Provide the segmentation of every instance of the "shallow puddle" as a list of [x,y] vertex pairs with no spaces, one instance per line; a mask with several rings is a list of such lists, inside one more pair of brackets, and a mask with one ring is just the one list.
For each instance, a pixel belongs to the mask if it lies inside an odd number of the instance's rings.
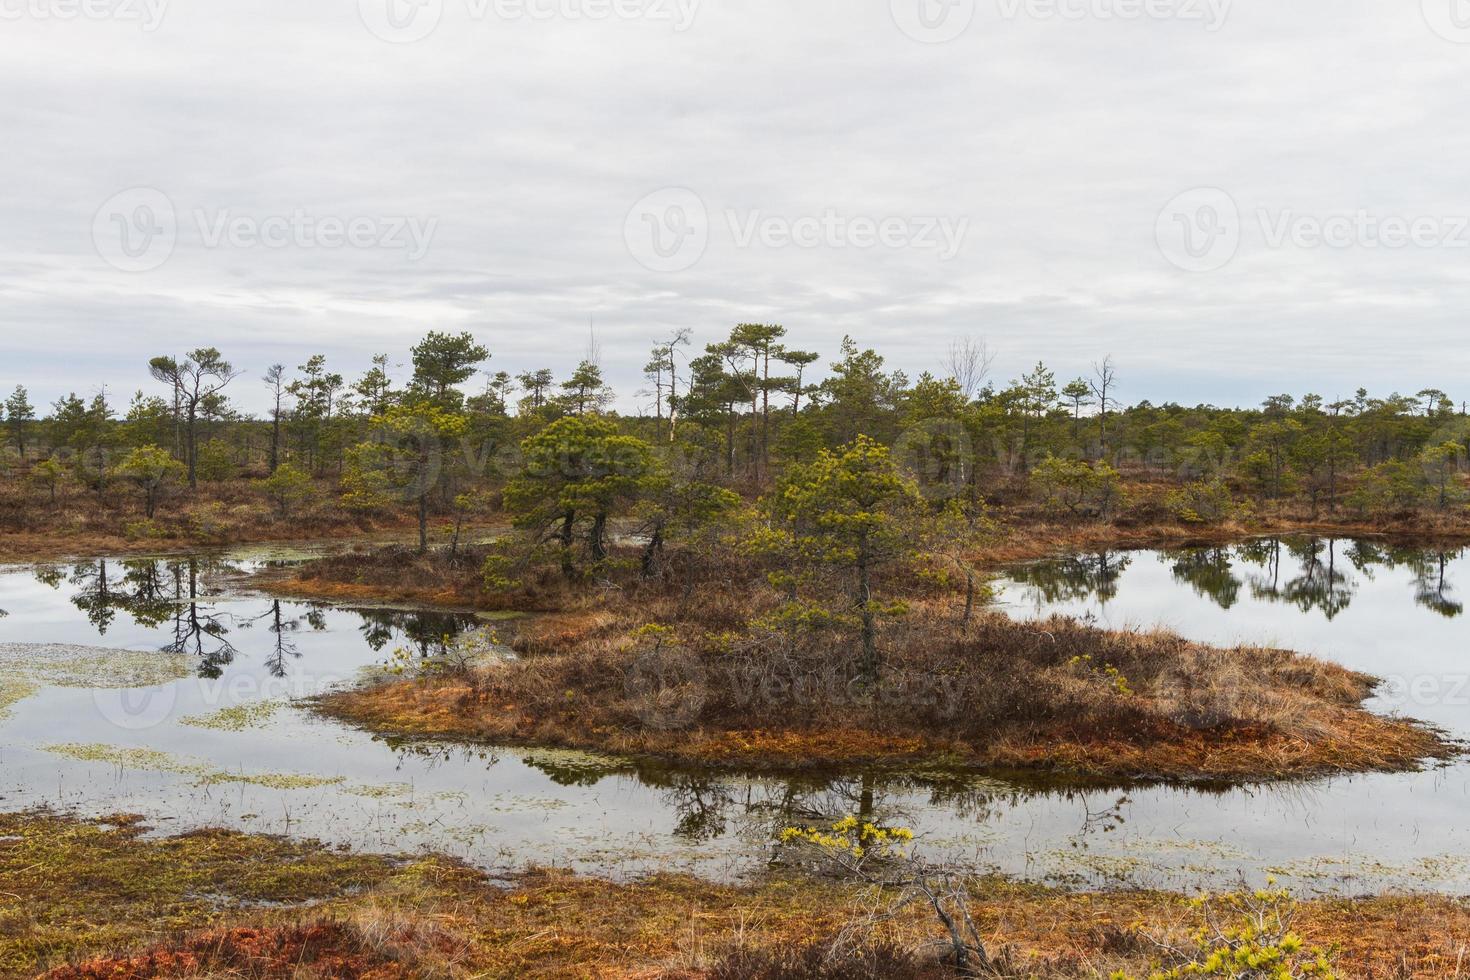
[[[309,836],[369,850],[448,852],[494,871],[536,862],[619,876],[672,867],[728,878],[762,867],[778,830],[798,818],[859,812],[916,829],[929,856],[948,855],[977,866],[1054,882],[1189,887],[1272,871],[1292,875],[1303,890],[1360,891],[1392,886],[1470,892],[1469,768],[1459,765],[1418,774],[1356,777],[1215,793],[1169,786],[1114,791],[1048,788],[994,779],[902,778],[856,773],[805,779],[740,778],[638,768],[627,761],[578,753],[391,742],[315,716],[293,701],[357,679],[401,649],[433,656],[449,636],[501,627],[469,616],[388,609],[354,609],[272,600],[241,585],[263,558],[258,554],[0,568],[0,733],[0,808],[53,805],[92,814],[139,812],[164,833],[208,824]],[[1270,642],[1321,654],[1399,681],[1376,709],[1400,709],[1470,736],[1470,619],[1460,615],[1453,584],[1470,580],[1470,565],[1462,557],[1338,542],[1262,542],[1205,552],[1105,554],[1023,566],[999,582],[1001,602],[1016,616],[1063,612],[1094,616],[1114,626],[1166,624],[1200,640]]]

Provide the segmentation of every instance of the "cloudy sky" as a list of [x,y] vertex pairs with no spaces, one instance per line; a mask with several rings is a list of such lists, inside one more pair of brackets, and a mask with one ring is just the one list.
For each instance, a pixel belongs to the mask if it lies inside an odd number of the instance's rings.
[[213,344],[250,373],[235,385],[248,408],[263,404],[262,368],[320,352],[350,378],[383,350],[398,364],[426,329],[472,330],[494,353],[491,369],[569,368],[583,355],[592,322],[609,377],[631,411],[651,340],[688,326],[701,346],[742,321],[782,322],[797,345],[830,354],[846,332],[910,373],[939,368],[954,337],[987,337],[1003,381],[1040,359],[1070,377],[1111,352],[1128,399],[1253,403],[1276,391],[1416,390],[1433,385],[1470,399],[1463,328],[1470,299],[1470,129],[1470,3],[1458,0],[428,0],[0,0],[1,153],[0,158],[0,389],[24,382],[38,403],[105,385],[120,400],[148,384],[147,357]]

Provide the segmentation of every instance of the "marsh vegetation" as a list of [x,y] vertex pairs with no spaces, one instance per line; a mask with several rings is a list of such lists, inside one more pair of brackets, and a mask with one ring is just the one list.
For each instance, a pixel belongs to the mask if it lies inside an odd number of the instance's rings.
[[[619,415],[592,357],[559,384],[548,369],[495,373],[469,388],[490,353],[468,335],[432,333],[412,350],[412,377],[396,383],[386,355],[350,382],[318,358],[265,372],[272,411],[254,419],[229,405],[242,373],[213,348],[149,362],[159,385],[119,414],[105,397],[61,399],[41,418],[20,389],[10,397],[0,491],[0,553],[32,563],[0,570],[0,728],[9,752],[6,829],[0,844],[0,964],[16,974],[59,965],[57,976],[250,975],[394,976],[595,972],[680,976],[1100,975],[1187,968],[1192,908],[1168,890],[1102,891],[1103,885],[1248,887],[1217,907],[1280,919],[1287,896],[1250,897],[1273,869],[1306,888],[1463,890],[1470,882],[1452,804],[1465,779],[1449,651],[1463,646],[1459,542],[1470,538],[1463,464],[1470,424],[1442,392],[1337,401],[1276,396],[1253,410],[1121,403],[1117,364],[1061,385],[1043,364],[1003,386],[987,379],[984,351],[959,345],[946,373],[906,377],[848,339],[823,377],[778,326],[746,324],[696,354],[682,331],[653,350],[647,413]],[[1319,976],[1308,943],[1358,971],[1444,967],[1465,934],[1464,909],[1446,898],[1307,901],[1252,954]],[[933,862],[915,874],[828,874],[795,851],[848,825],[915,836]],[[368,536],[288,563],[197,551],[200,544]],[[946,923],[950,954],[937,950],[925,901]],[[692,907],[709,926],[699,935],[669,927]],[[87,935],[79,905],[95,906],[107,929]],[[122,882],[172,861],[140,894]],[[65,884],[38,905],[39,868]],[[369,857],[419,846],[445,858]],[[233,881],[217,861],[255,869]]]

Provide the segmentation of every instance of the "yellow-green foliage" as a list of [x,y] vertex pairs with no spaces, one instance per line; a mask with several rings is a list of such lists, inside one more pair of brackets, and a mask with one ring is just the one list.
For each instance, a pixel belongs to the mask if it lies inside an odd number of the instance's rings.
[[[1191,977],[1222,977],[1246,980],[1335,980],[1336,974],[1326,952],[1308,948],[1292,927],[1297,905],[1288,890],[1275,888],[1275,879],[1268,879],[1267,888],[1200,897],[1190,902],[1203,921],[1192,937],[1194,948],[1187,962],[1159,969],[1150,974],[1150,980],[1180,980]],[[1115,973],[1112,980],[1132,980],[1126,972]]]
[[1118,668],[1110,664],[1097,663],[1091,655],[1082,655],[1073,658],[1069,661],[1069,665],[1087,674],[1099,677],[1117,694],[1124,697],[1131,696],[1134,692],[1127,679]]
[[1031,477],[1032,488],[1050,510],[1064,510],[1072,515],[1105,518],[1119,507],[1122,501],[1122,481],[1119,472],[1103,460],[1089,465],[1086,461],[1049,456],[1032,470]]
[[114,469],[114,474],[137,485],[143,491],[146,517],[152,518],[157,503],[165,487],[182,479],[185,474],[185,467],[164,450],[156,446],[142,446],[133,449]]
[[914,833],[905,827],[884,828],[850,815],[824,828],[787,827],[778,835],[781,843],[810,845],[831,856],[858,858],[876,858],[906,855],[907,846],[913,841]]
[[1168,493],[1165,498],[1165,506],[1175,518],[1185,523],[1211,525],[1223,523],[1235,515],[1237,508],[1229,489],[1222,479],[1191,483],[1180,489]]
[[234,478],[238,470],[233,457],[233,451],[226,442],[219,440],[210,440],[199,447],[196,462],[196,472],[199,479],[211,482],[222,482]]
[[283,517],[289,516],[293,512],[312,503],[317,495],[316,487],[308,474],[290,463],[281,463],[271,475],[257,484],[276,506]]

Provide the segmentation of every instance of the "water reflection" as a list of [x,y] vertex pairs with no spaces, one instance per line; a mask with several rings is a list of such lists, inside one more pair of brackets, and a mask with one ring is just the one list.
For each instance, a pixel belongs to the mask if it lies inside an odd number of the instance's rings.
[[455,613],[384,609],[354,608],[349,610],[362,619],[360,631],[369,648],[378,653],[392,645],[412,648],[421,658],[428,659],[444,656],[453,637],[476,624],[474,615]]
[[290,661],[301,658],[301,652],[295,638],[304,625],[317,632],[325,631],[327,627],[326,615],[322,609],[309,607],[299,615],[291,616],[283,612],[283,603],[279,600],[272,600],[265,612],[239,621],[240,629],[251,629],[263,621],[272,637],[272,647],[265,659],[266,671],[274,678],[284,678],[287,674],[287,666]]
[[[1029,779],[1022,784],[953,770],[918,774],[886,769],[743,778],[726,773],[681,769],[652,763],[560,751],[512,750],[410,741],[379,736],[400,757],[400,768],[415,764],[454,771],[467,766],[491,771],[515,763],[546,774],[554,784],[572,790],[603,791],[619,799],[635,792],[652,792],[652,810],[666,815],[669,834],[688,846],[740,839],[756,850],[765,852],[785,828],[797,825],[823,826],[850,815],[881,826],[919,827],[921,843],[955,854],[953,842],[944,835],[1003,821],[1017,810],[1044,801],[1059,814],[1057,844],[1084,852],[1100,837],[1123,829],[1134,800],[1130,792],[1105,786],[1081,787],[1058,780]],[[944,814],[945,829],[935,833],[935,814]]]
[[1176,581],[1189,585],[1198,596],[1210,599],[1223,609],[1231,609],[1239,599],[1243,582],[1234,574],[1230,549],[1218,547],[1161,552],[1162,556],[1172,563],[1172,573]]
[[1030,586],[1037,602],[1053,603],[1095,598],[1104,603],[1115,596],[1119,579],[1133,561],[1127,552],[1102,550],[1097,552],[1079,554],[1015,567],[1009,571],[1011,577]]
[[[90,813],[141,812],[169,830],[216,826],[308,836],[368,850],[447,852],[493,870],[536,862],[622,876],[676,868],[726,877],[759,869],[779,853],[771,845],[783,827],[857,814],[876,823],[913,827],[927,856],[1064,884],[1132,883],[1144,887],[1216,887],[1275,868],[1299,869],[1303,888],[1346,891],[1427,887],[1462,895],[1470,886],[1470,825],[1463,820],[1470,766],[1413,774],[1377,774],[1286,786],[1242,787],[1065,785],[1040,779],[911,769],[750,775],[688,771],[575,752],[398,741],[338,724],[289,701],[354,679],[398,647],[429,658],[443,654],[445,639],[477,623],[468,616],[390,609],[351,609],[271,599],[236,591],[249,561],[199,558],[80,562],[47,569],[0,568],[0,597],[12,616],[0,622],[0,666],[24,672],[27,659],[75,650],[92,658],[163,649],[188,651],[187,673],[223,671],[222,680],[174,679],[133,702],[166,705],[146,726],[122,725],[90,688],[40,685],[0,714],[0,793],[7,808],[52,805]],[[1465,627],[1455,586],[1470,570],[1460,554],[1359,542],[1266,539],[1239,546],[1154,553],[1097,552],[1022,569],[999,593],[1007,604],[1029,595],[1047,612],[1097,616],[1113,625],[1162,623],[1207,643],[1268,642],[1327,655],[1356,669],[1409,680],[1438,679],[1439,701],[1378,704],[1470,735],[1464,676]],[[59,742],[137,752],[127,765],[54,752]],[[240,782],[201,781],[198,773],[229,774]]]
[[[295,636],[304,629],[319,632],[326,630],[325,604],[269,602],[263,613],[238,612],[222,582],[250,571],[249,564],[215,557],[192,556],[169,559],[90,560],[65,566],[42,566],[33,572],[35,580],[55,590],[69,589],[69,603],[82,612],[99,639],[116,629],[120,613],[131,626],[161,631],[167,640],[158,649],[191,657],[200,678],[217,679],[239,654],[237,633],[263,625],[273,640],[264,665],[271,677],[286,677],[288,662],[302,656]],[[360,632],[371,650],[378,653],[391,645],[408,647],[427,659],[442,655],[451,638],[474,623],[473,616],[423,611],[353,609],[361,621]]]
[[[1318,538],[1272,537],[1255,539],[1235,545],[1157,551],[1158,560],[1167,564],[1175,581],[1226,611],[1236,606],[1245,593],[1256,600],[1292,606],[1304,613],[1319,613],[1331,622],[1352,606],[1363,582],[1373,580],[1378,571],[1407,571],[1409,591],[1416,605],[1450,619],[1465,612],[1450,576],[1451,566],[1465,551]],[[1093,601],[1103,605],[1117,598],[1121,579],[1135,557],[1127,553],[1103,551],[1032,563],[1007,570],[1007,578],[1026,587],[1027,597],[1037,606],[1071,602]]]

